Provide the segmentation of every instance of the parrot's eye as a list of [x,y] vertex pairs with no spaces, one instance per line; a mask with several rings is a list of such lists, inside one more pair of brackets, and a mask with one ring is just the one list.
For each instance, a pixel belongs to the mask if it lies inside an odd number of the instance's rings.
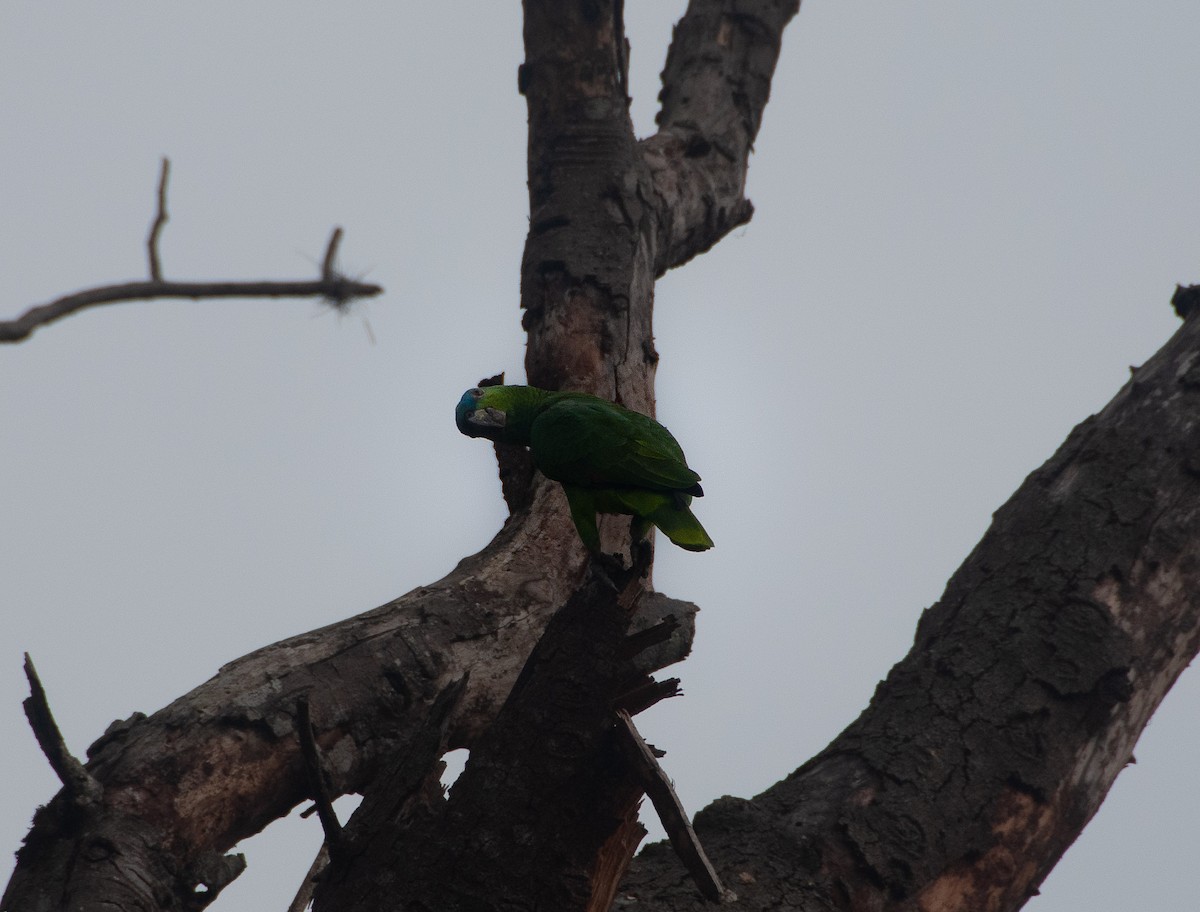
[[482,389],[478,388],[473,388],[467,392],[474,399],[478,399],[482,397],[483,393]]

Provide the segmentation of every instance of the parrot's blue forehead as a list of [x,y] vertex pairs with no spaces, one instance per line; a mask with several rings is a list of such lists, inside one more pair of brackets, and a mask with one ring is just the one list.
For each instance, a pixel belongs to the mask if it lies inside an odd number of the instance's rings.
[[460,431],[474,437],[467,423],[468,416],[476,410],[481,392],[478,388],[473,388],[466,391],[460,399],[455,410],[456,423]]
[[472,389],[465,392],[459,401],[456,411],[459,412],[469,411],[475,407],[477,390]]

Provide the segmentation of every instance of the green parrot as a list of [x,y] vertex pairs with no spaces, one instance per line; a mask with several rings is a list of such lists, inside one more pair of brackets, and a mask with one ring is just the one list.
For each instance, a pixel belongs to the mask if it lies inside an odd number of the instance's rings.
[[528,446],[538,469],[547,477],[562,484],[576,528],[585,546],[593,553],[601,552],[596,513],[629,515],[635,518],[632,525],[633,541],[640,541],[654,524],[675,544],[687,550],[702,551],[714,547],[711,539],[689,508],[693,496],[703,496],[698,474],[688,468],[681,447],[667,429],[653,419],[603,399],[585,393],[550,391],[528,386],[502,385],[469,389],[455,408],[458,430],[468,436]]

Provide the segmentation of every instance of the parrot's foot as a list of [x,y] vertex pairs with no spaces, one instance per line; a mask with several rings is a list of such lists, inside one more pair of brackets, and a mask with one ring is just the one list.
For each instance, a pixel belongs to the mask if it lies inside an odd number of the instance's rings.
[[621,589],[614,580],[623,577],[628,571],[620,554],[607,554],[599,552],[590,555],[589,566],[589,573],[618,593]]

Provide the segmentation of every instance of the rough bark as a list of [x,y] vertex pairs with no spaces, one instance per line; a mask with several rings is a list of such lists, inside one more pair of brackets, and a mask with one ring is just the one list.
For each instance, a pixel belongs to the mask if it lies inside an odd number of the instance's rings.
[[368,792],[346,831],[345,845],[316,894],[315,910],[437,909],[441,912],[484,912],[493,908],[585,910],[601,884],[606,909],[620,871],[608,872],[605,847],[628,826],[635,826],[642,789],[622,756],[614,722],[625,697],[645,685],[645,676],[631,661],[642,645],[629,637],[629,625],[641,591],[644,566],[612,576],[597,568],[550,622],[493,725],[474,745],[470,760],[447,800],[403,800],[417,791],[408,783],[379,783],[378,796]]
[[[547,484],[510,455],[501,458],[513,514],[493,541],[441,580],[357,617],[276,644],[226,665],[213,679],[153,715],[115,723],[89,751],[88,770],[103,790],[95,806],[81,808],[63,793],[38,812],[0,907],[7,910],[203,908],[238,871],[238,862],[223,853],[305,799],[309,788],[296,730],[298,699],[308,696],[317,741],[336,793],[360,791],[415,751],[430,774],[442,748],[473,745],[491,723],[554,610],[570,600],[583,579],[584,558],[557,485]],[[794,2],[693,3],[676,33],[679,61],[705,56],[706,66],[681,67],[668,88],[684,99],[724,81],[714,96],[714,143],[705,140],[705,122],[664,125],[680,134],[636,144],[628,115],[621,3],[539,1],[526,3],[527,59],[519,79],[530,109],[530,232],[522,265],[522,302],[528,334],[527,377],[534,384],[591,390],[652,413],[655,351],[651,325],[653,280],[662,270],[707,248],[751,212],[742,194],[746,161],[785,23],[799,6]],[[643,598],[637,623],[649,626],[671,613],[686,623],[669,641],[641,655],[643,672],[686,656],[695,607],[651,592]],[[627,812],[602,847],[597,867],[611,883],[592,887],[593,907],[627,862],[635,820]],[[469,672],[466,685],[434,748],[427,746],[433,706]],[[606,524],[605,542],[618,542],[621,526]],[[758,67],[752,75],[737,70],[750,60]]]
[[[1160,352],[1141,368],[1103,411],[1080,424],[1058,451],[997,511],[991,528],[919,623],[913,648],[880,685],[868,709],[825,750],[772,788],[750,800],[723,798],[696,816],[695,826],[724,879],[749,909],[999,912],[1023,906],[1097,810],[1155,708],[1200,646],[1200,320],[1192,316]],[[680,879],[678,863],[660,845],[638,857],[623,888],[643,910],[686,910],[702,905],[694,890]]]
[[[464,561],[444,579],[348,621],[275,644],[224,667],[217,676],[154,715],[116,723],[89,751],[88,769],[105,789],[100,806],[83,815],[62,794],[38,813],[2,907],[8,909],[101,908],[107,900],[128,909],[159,909],[162,896],[190,896],[214,857],[292,809],[309,795],[296,729],[298,698],[308,694],[318,738],[337,794],[362,790],[384,762],[413,742],[435,698],[470,669],[469,685],[449,726],[445,744],[428,759],[431,767],[446,748],[470,744],[493,718],[552,611],[573,592],[579,571],[573,545],[563,554],[529,536],[570,520],[544,508],[540,521],[528,515],[514,517],[487,550]],[[642,611],[646,625],[672,613],[685,622],[672,643],[645,660],[669,663],[687,655],[694,606],[653,594]],[[568,524],[555,541],[570,543]]]

